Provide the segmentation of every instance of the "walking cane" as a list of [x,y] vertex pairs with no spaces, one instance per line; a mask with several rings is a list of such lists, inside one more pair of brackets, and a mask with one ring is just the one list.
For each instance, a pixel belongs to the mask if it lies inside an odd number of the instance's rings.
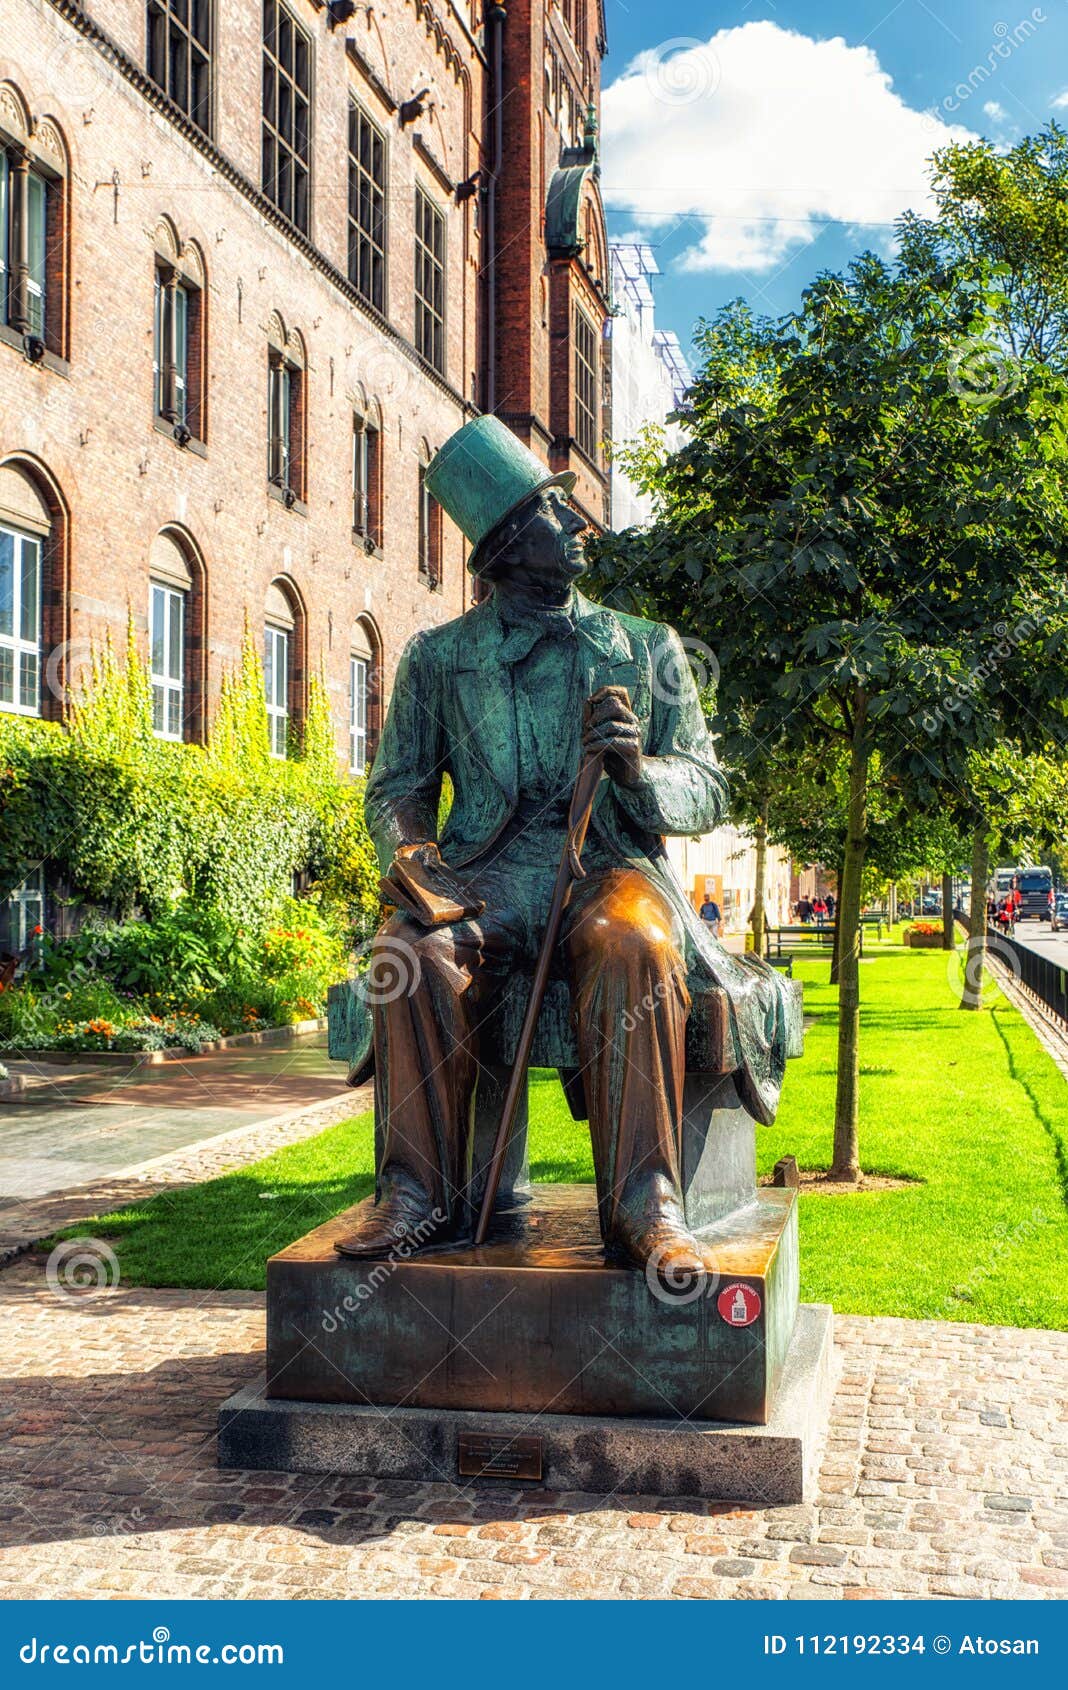
[[568,829],[558,868],[541,949],[537,961],[529,1000],[517,1045],[513,1067],[489,1166],[474,1241],[477,1247],[485,1240],[518,1107],[521,1091],[526,1082],[528,1062],[543,1001],[552,957],[558,937],[567,897],[573,882],[585,877],[580,860],[594,801],[603,771],[603,753],[598,752],[585,759],[581,764],[573,791],[568,814]]

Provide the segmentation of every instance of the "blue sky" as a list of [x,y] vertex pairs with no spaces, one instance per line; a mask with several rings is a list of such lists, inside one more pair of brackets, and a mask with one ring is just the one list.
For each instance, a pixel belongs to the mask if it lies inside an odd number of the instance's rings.
[[893,217],[907,205],[923,206],[928,153],[953,136],[984,134],[1006,146],[1055,117],[1068,126],[1068,0],[829,0],[729,0],[712,6],[705,0],[605,0],[610,53],[604,68],[603,178],[612,234],[638,234],[653,245],[663,274],[656,285],[657,317],[689,348],[694,321],[739,294],[772,315],[792,308],[806,282],[821,268],[840,267],[865,246],[891,250]]

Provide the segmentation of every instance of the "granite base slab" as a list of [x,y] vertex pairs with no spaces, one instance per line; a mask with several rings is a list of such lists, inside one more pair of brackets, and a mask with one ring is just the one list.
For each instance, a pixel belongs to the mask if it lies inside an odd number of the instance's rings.
[[218,1460],[221,1467],[316,1473],[468,1485],[524,1484],[603,1495],[696,1496],[771,1504],[798,1503],[809,1495],[832,1397],[833,1313],[828,1305],[801,1305],[770,1419],[764,1424],[545,1413],[536,1414],[268,1399],[262,1378],[234,1394],[219,1409]]

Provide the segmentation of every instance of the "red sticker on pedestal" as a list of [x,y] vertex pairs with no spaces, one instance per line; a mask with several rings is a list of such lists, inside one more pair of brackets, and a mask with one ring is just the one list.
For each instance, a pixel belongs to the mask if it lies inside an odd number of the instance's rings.
[[740,1283],[732,1283],[721,1291],[717,1300],[717,1307],[722,1318],[731,1326],[744,1327],[756,1320],[760,1313],[762,1305],[760,1295],[750,1286]]

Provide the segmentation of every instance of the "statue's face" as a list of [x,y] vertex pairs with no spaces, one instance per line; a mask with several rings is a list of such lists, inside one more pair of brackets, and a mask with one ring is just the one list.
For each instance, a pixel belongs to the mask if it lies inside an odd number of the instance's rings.
[[589,524],[571,507],[561,488],[549,487],[533,497],[513,515],[499,561],[492,570],[493,580],[531,588],[541,587],[558,591],[568,587],[586,568],[582,538]]

